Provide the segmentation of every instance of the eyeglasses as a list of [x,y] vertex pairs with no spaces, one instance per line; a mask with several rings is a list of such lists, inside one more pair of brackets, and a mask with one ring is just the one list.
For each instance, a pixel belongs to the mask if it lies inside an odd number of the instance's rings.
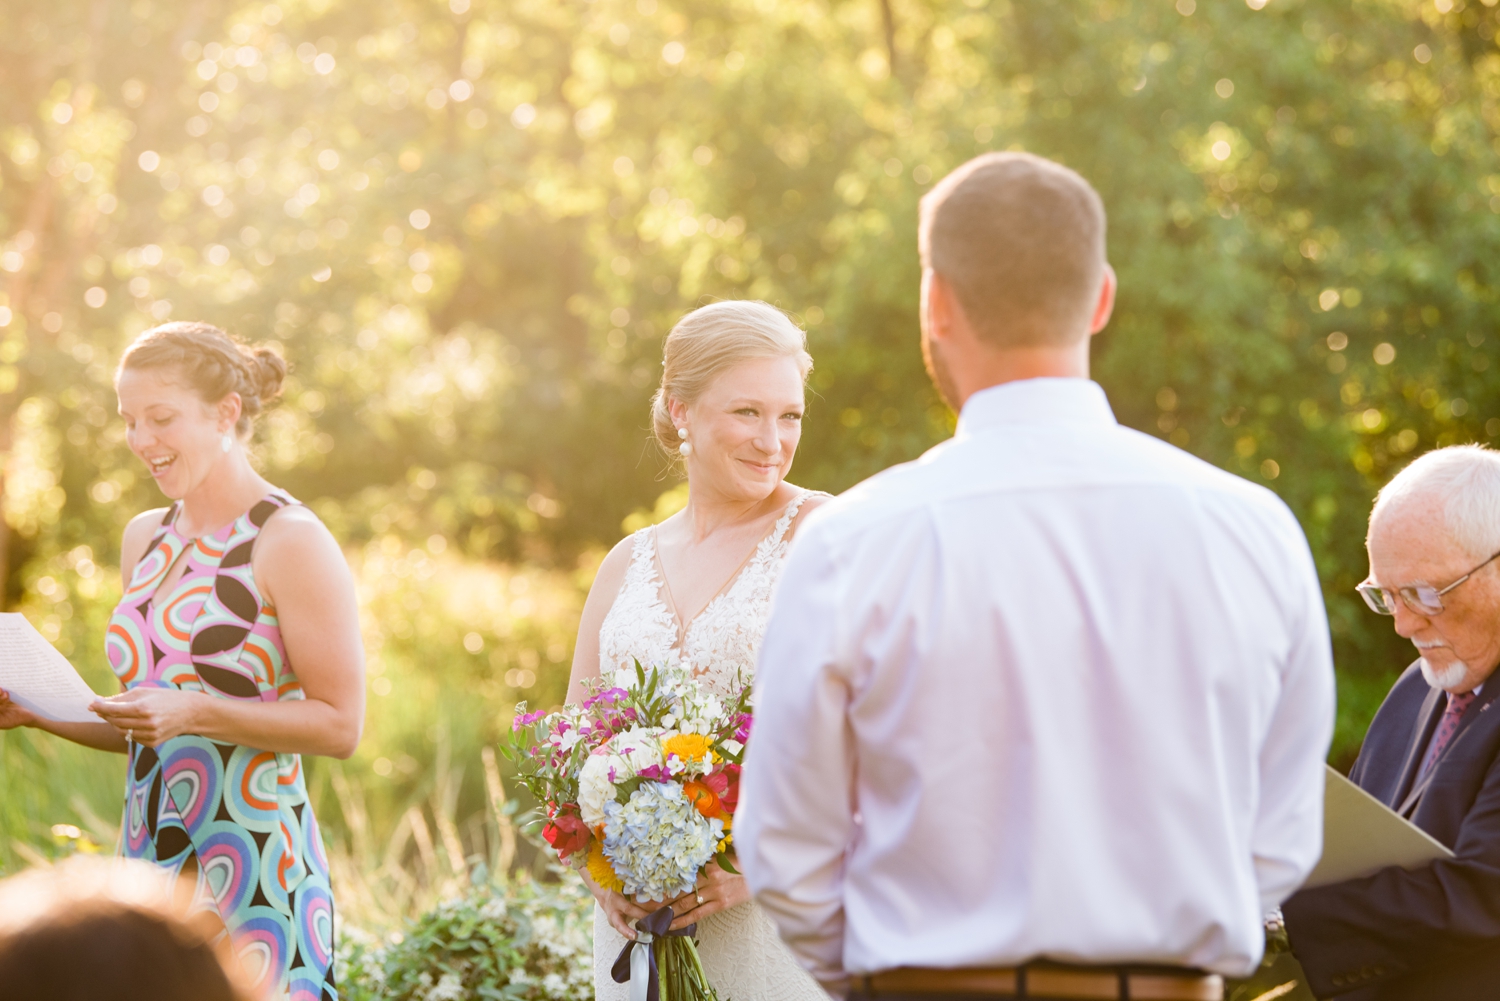
[[1445,610],[1441,598],[1469,579],[1481,569],[1500,557],[1498,552],[1445,587],[1439,588],[1424,584],[1416,584],[1393,589],[1380,587],[1368,581],[1360,584],[1356,588],[1371,609],[1381,615],[1394,616],[1396,611],[1395,599],[1398,595],[1411,611],[1427,616],[1435,616]]

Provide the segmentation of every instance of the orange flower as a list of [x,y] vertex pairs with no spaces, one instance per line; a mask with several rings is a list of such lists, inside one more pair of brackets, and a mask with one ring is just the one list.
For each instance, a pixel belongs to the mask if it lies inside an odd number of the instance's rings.
[[704,816],[708,818],[720,817],[724,815],[718,795],[710,788],[702,782],[694,780],[684,783],[683,789],[685,796],[697,809]]

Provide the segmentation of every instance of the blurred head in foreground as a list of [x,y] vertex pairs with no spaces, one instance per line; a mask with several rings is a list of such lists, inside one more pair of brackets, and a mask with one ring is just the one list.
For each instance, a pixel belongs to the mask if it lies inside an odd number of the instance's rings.
[[[1108,323],[1116,282],[1105,256],[1105,211],[1100,197],[1083,177],[1061,165],[1028,153],[1006,152],[978,156],[943,178],[921,201],[918,238],[923,274],[921,313],[924,357],[931,377],[948,404],[957,410],[973,391],[1006,379],[991,378],[996,358],[1025,359],[1081,361],[1087,375],[1087,339]],[[1034,374],[1022,369],[1010,378],[1054,374],[1045,364]]]
[[144,863],[76,858],[54,868],[33,870],[0,882],[0,997],[17,1001],[248,1001],[233,960],[214,943],[223,928],[214,916],[201,913],[191,918],[173,900],[162,872]]
[[1379,493],[1372,511],[1367,541],[1371,574],[1358,589],[1373,610],[1394,617],[1397,634],[1411,640],[1419,651],[1421,669],[1430,686],[1459,694],[1470,691],[1487,680],[1500,662],[1500,508],[1500,453],[1478,445],[1460,445],[1430,451],[1404,468]]
[[765,499],[777,488],[789,472],[800,437],[805,381],[813,362],[806,349],[806,335],[781,310],[760,301],[720,301],[687,313],[665,338],[662,384],[653,400],[653,428],[658,442],[671,458],[681,456],[695,496],[748,501]]
[[231,464],[243,461],[243,447],[256,417],[278,397],[288,367],[279,354],[267,347],[248,347],[213,325],[196,322],[172,322],[142,332],[125,351],[116,374],[115,386],[130,448],[143,461],[166,496],[175,500],[188,496],[208,478]]

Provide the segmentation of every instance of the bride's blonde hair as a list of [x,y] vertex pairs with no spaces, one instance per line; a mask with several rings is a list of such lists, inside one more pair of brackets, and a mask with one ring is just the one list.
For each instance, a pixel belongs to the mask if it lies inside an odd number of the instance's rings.
[[671,458],[677,458],[680,440],[667,406],[672,398],[691,406],[720,373],[747,359],[791,357],[805,382],[813,361],[806,349],[806,335],[783,311],[763,301],[727,300],[703,306],[686,314],[670,331],[665,341],[662,382],[652,401],[653,430],[658,443]]

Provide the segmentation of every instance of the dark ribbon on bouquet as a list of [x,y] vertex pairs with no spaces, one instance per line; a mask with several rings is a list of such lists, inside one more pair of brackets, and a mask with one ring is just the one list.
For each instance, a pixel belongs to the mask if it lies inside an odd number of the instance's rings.
[[616,983],[630,983],[630,1001],[659,1001],[659,973],[655,952],[651,944],[659,937],[692,937],[697,929],[695,923],[678,930],[669,930],[674,917],[672,908],[668,905],[637,921],[637,939],[625,944],[613,965],[611,975]]

